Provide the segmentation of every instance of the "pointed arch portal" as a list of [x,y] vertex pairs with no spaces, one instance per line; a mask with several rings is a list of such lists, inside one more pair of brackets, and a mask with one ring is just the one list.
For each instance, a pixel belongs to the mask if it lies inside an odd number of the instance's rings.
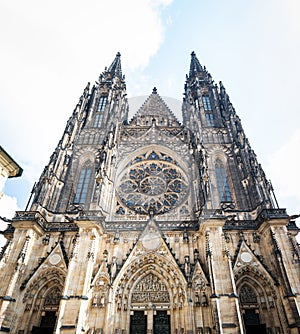
[[271,324],[267,325],[266,321],[268,317],[272,317],[274,321],[277,317],[274,305],[276,296],[271,283],[267,279],[264,275],[259,275],[258,272],[253,271],[251,267],[247,266],[242,269],[239,273],[239,277],[237,280],[237,287],[245,331],[246,334],[257,334],[255,333],[267,334],[267,329]]
[[185,293],[185,284],[183,275],[163,257],[156,253],[150,253],[145,256],[137,258],[124,272],[119,281],[115,297],[116,307],[116,311],[128,315],[128,326],[130,334],[146,333],[150,330],[155,334],[163,333],[167,334],[171,333],[172,314],[174,314],[183,307],[187,299]]
[[[163,307],[170,303],[170,297],[167,286],[161,278],[152,272],[150,272],[143,277],[135,286],[131,295],[131,304],[134,309],[130,317],[130,334],[142,334],[147,333],[147,330],[152,330],[154,334],[170,334],[170,315],[168,314],[168,310],[157,310],[157,307]],[[137,309],[142,305],[143,305],[147,311],[141,311]]]

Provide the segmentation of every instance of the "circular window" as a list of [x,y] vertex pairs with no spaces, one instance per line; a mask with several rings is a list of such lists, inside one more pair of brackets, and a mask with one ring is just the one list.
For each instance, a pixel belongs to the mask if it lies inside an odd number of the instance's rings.
[[169,211],[183,202],[188,192],[188,182],[185,174],[172,158],[162,153],[151,152],[149,155],[144,154],[135,158],[127,167],[120,180],[117,192],[121,202],[131,209],[140,214],[162,214]]

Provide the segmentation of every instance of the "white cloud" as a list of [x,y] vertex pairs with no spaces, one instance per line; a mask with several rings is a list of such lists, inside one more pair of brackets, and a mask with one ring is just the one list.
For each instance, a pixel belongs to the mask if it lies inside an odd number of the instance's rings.
[[15,211],[19,210],[17,203],[17,199],[15,197],[11,197],[4,194],[2,198],[1,196],[0,203],[0,215],[1,217],[12,218],[14,215]]
[[85,2],[74,0],[44,2],[37,0],[0,2],[0,39],[1,43],[0,66],[0,124],[6,125],[0,132],[1,143],[14,157],[19,164],[29,168],[24,168],[23,178],[36,180],[42,171],[41,166],[46,165],[63,131],[65,124],[88,80],[93,82],[104,69],[104,65],[109,66],[118,50],[123,55],[122,60],[123,72],[129,75],[134,71],[143,69],[159,49],[164,39],[164,25],[161,18],[163,8],[171,4],[172,0],[131,0],[125,1],[115,0],[107,1],[89,0]]
[[[15,197],[11,197],[4,194],[1,198],[0,201],[0,217],[4,217],[9,219],[13,217],[15,212],[16,211],[20,210],[18,207],[17,203],[17,199]],[[3,231],[7,227],[7,223],[1,220],[0,221],[0,230]],[[0,236],[0,248],[5,244],[5,240],[6,240],[1,234]]]
[[268,157],[267,169],[269,175],[273,181],[275,188],[275,192],[280,195],[280,202],[288,206],[289,202],[293,206],[287,209],[293,210],[292,214],[300,213],[300,179],[299,174],[300,158],[299,154],[300,140],[300,129],[292,134],[282,146]]
[[173,2],[169,0],[160,0],[154,1],[140,0],[118,1],[120,0],[102,1],[90,0],[84,4],[80,1],[62,1],[55,0],[47,3],[36,0],[30,0],[25,3],[17,0],[13,2],[9,2],[2,6],[2,16],[1,21],[4,29],[10,33],[3,36],[2,41],[9,47],[5,50],[10,53],[14,53],[19,57],[21,52],[23,60],[35,67],[44,65],[46,56],[51,55],[47,65],[54,65],[62,68],[77,60],[88,67],[91,62],[95,64],[99,58],[107,58],[111,60],[111,50],[125,52],[127,60],[126,65],[133,70],[147,64],[150,57],[156,53],[163,40],[163,25],[161,21],[161,9]]

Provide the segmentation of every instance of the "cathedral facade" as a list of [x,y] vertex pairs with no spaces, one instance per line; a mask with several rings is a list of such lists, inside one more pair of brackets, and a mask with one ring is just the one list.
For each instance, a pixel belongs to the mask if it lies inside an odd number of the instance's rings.
[[189,73],[186,77],[182,107],[182,121],[178,120],[155,88],[132,118],[128,119],[129,108],[119,52],[93,86],[87,85],[67,123],[64,133],[33,191],[33,198],[29,210],[17,212],[4,234],[8,240],[0,255],[0,331],[16,334],[43,333],[153,334],[273,333],[300,333],[300,252],[295,237],[298,232],[294,216],[289,216],[284,209],[279,208],[271,184],[267,179],[246,137],[239,118],[222,83],[217,84],[192,52]]

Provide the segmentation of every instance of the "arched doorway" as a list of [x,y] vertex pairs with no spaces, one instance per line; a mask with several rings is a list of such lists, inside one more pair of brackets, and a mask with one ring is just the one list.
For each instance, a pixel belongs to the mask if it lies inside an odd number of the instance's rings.
[[[149,272],[138,281],[136,285],[135,285],[131,294],[131,305],[132,309],[130,319],[130,334],[144,334],[150,330],[155,334],[170,334],[170,316],[168,312],[170,301],[170,296],[165,282],[159,276],[152,272]],[[142,312],[141,308],[144,309]]]
[[116,283],[114,298],[115,305],[114,324],[114,331],[123,331],[129,334],[145,333],[174,333],[182,328],[189,328],[191,324],[191,319],[186,315],[187,298],[185,288],[185,279],[181,272],[173,263],[160,253],[149,252],[148,254],[137,256],[120,274]]
[[240,298],[240,302],[242,309],[244,325],[246,334],[256,334],[258,333],[263,334],[267,333],[266,325],[261,323],[259,315],[259,307],[258,302],[257,295],[253,287],[248,284],[243,284],[240,290],[239,296]]
[[33,326],[32,330],[32,334],[52,334],[54,331],[56,323],[57,318],[57,314],[61,297],[61,292],[59,288],[57,287],[52,287],[47,293],[44,299],[43,308],[42,306],[40,324],[39,326]]

